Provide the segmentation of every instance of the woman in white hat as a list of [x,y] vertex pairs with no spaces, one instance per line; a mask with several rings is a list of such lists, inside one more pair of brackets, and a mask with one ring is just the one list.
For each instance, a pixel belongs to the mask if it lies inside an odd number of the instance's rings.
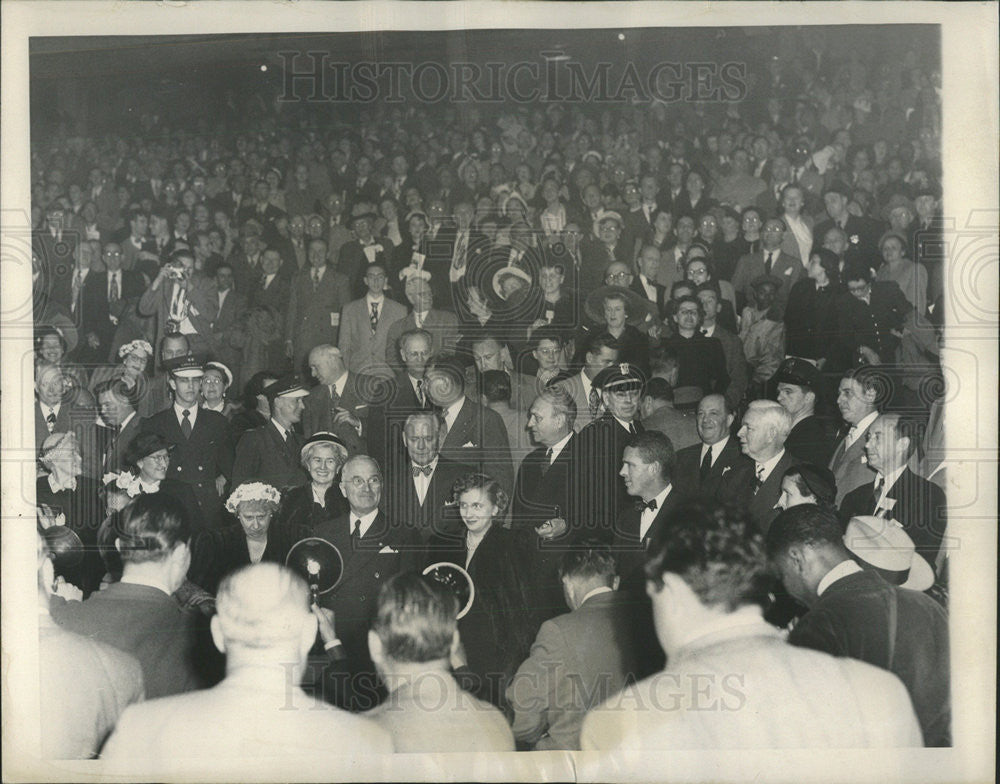
[[225,397],[233,382],[233,374],[226,365],[217,361],[210,361],[204,365],[204,374],[202,382],[202,408],[217,412],[229,419],[240,409]]
[[342,440],[333,433],[321,431],[312,435],[305,443],[300,452],[300,462],[311,478],[308,482],[286,490],[277,521],[283,527],[302,527],[312,530],[319,524],[347,513],[349,507],[338,485],[341,470],[348,457],[348,451]]
[[155,412],[151,410],[152,401],[148,393],[149,385],[149,378],[147,371],[153,352],[151,345],[145,340],[137,339],[123,344],[118,351],[119,365],[104,365],[95,369],[91,377],[90,388],[93,392],[102,382],[121,379],[127,388],[135,393],[134,397],[137,401],[137,413],[142,417],[146,417]]

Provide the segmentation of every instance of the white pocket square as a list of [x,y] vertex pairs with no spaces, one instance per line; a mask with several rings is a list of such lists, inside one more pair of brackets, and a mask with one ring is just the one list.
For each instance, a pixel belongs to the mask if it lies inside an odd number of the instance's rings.
[[398,551],[387,545],[382,547],[378,552],[378,554],[397,554]]
[[467,448],[474,447],[476,446],[474,442],[470,441],[466,443],[465,443],[462,448]]

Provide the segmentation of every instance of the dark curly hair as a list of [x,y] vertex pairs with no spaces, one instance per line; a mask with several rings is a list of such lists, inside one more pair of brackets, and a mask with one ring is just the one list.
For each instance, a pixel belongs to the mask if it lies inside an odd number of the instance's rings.
[[499,482],[488,475],[480,473],[470,473],[462,476],[454,484],[452,490],[452,501],[457,504],[462,494],[471,490],[484,490],[492,503],[496,505],[502,514],[509,504],[509,498],[507,494],[502,488]]
[[680,576],[706,606],[719,606],[730,612],[750,603],[767,607],[773,579],[768,570],[763,541],[744,511],[732,506],[690,502],[680,506],[673,512],[651,544],[645,567],[646,578],[659,588],[663,587],[663,575],[668,572]]

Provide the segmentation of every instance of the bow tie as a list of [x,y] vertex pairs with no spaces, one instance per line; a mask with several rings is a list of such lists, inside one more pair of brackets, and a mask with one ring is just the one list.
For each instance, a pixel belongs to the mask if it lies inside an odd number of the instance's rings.
[[422,474],[426,476],[430,476],[434,468],[430,465],[422,466],[412,465],[411,470],[412,476],[415,478]]
[[635,506],[636,510],[642,512],[647,509],[651,511],[656,511],[658,505],[655,498],[647,502],[641,500],[635,501]]

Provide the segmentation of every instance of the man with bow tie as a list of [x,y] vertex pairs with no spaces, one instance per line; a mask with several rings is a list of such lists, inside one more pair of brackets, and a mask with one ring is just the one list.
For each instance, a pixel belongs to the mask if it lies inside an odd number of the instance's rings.
[[414,528],[424,544],[433,536],[457,535],[463,530],[461,521],[450,503],[453,485],[461,477],[473,471],[473,467],[442,456],[440,450],[445,434],[444,419],[438,411],[428,411],[409,413],[402,428],[401,439],[406,455],[393,450],[387,459],[391,469],[387,486],[386,513],[391,521]]
[[636,652],[637,677],[643,677],[662,667],[664,659],[654,634],[650,604],[646,596],[643,566],[648,548],[674,510],[683,501],[683,493],[673,482],[676,465],[676,456],[669,438],[656,431],[646,431],[631,437],[626,443],[619,471],[630,499],[623,502],[615,522],[612,550],[618,561],[621,578],[620,590],[630,598],[629,607],[632,617],[632,650]]
[[944,491],[937,485],[914,473],[908,466],[921,440],[923,429],[920,422],[909,416],[889,413],[880,415],[868,429],[865,450],[868,467],[875,471],[874,481],[858,487],[846,494],[840,506],[841,519],[846,522],[853,517],[869,515],[898,521],[915,544],[917,553],[931,564],[936,565],[947,523],[947,509]]

